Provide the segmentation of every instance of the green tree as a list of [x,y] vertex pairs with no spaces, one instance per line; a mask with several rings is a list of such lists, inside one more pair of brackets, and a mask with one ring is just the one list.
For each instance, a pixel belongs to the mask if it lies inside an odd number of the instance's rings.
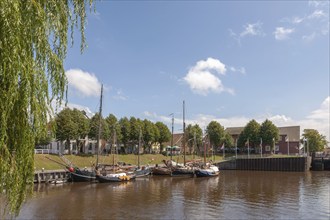
[[59,141],[66,141],[66,149],[70,150],[69,151],[69,154],[71,154],[70,141],[70,140],[77,139],[77,136],[79,136],[78,131],[78,123],[76,123],[74,115],[72,110],[68,108],[64,108],[60,113],[59,112],[55,118],[56,124],[56,139]]
[[186,141],[188,145],[190,153],[196,153],[197,151],[200,152],[200,148],[202,145],[202,137],[203,133],[201,128],[200,128],[198,124],[193,125],[189,124],[186,129]]
[[159,137],[159,131],[156,125],[150,121],[146,119],[144,120],[143,121],[143,138],[146,148],[147,146],[147,151],[151,152],[151,146],[156,142]]
[[14,215],[18,214],[22,203],[25,199],[28,192],[32,192],[34,169],[34,160],[33,149],[35,145],[35,140],[47,133],[47,120],[52,100],[62,101],[67,83],[64,70],[63,63],[66,56],[69,27],[71,27],[71,38],[75,26],[81,30],[81,49],[85,48],[85,37],[84,32],[86,21],[86,4],[91,6],[93,0],[44,1],[0,0],[0,115],[0,188],[1,196],[5,200],[0,207]]
[[320,134],[317,130],[313,129],[304,129],[303,138],[300,140],[303,142],[304,138],[308,144],[309,152],[316,152],[323,151],[326,145],[327,145],[327,141],[325,136]]
[[[109,131],[109,136],[108,143],[109,141],[112,145],[116,140],[117,143],[121,142],[121,131],[120,126],[118,120],[115,115],[111,114],[110,113],[106,119],[105,118]],[[114,138],[114,134],[116,134],[116,139],[115,141]]]
[[143,123],[140,119],[136,119],[135,117],[131,117],[129,121],[130,123],[130,130],[129,139],[132,145],[134,146],[138,145],[139,138],[140,134],[140,131],[142,131]]
[[79,152],[81,151],[80,147],[80,139],[82,139],[86,137],[88,135],[89,131],[89,120],[82,111],[81,111],[77,109],[73,109],[72,114],[74,122],[76,123],[78,127],[77,132],[77,136],[75,137],[76,139],[77,149],[80,149]]
[[[89,124],[90,129],[88,134],[89,138],[96,140],[98,139],[99,129],[100,121],[100,117],[99,113],[97,113],[91,118],[90,122],[90,126]],[[101,118],[101,130],[100,139],[107,140],[109,139],[110,135],[110,133],[109,128],[105,119]]]
[[164,147],[163,144],[164,143],[170,141],[171,137],[171,133],[168,127],[162,122],[156,122],[156,124],[155,124],[158,129],[159,135],[159,137],[157,141],[160,145],[160,151],[162,152]]
[[119,119],[120,130],[121,128],[121,133],[122,139],[121,137],[121,142],[124,146],[124,148],[126,148],[128,143],[129,143],[130,139],[130,123],[127,117],[126,117]]
[[211,121],[208,125],[206,130],[210,140],[212,146],[216,147],[220,146],[223,142],[223,141],[225,134],[224,127],[219,123],[215,121]]
[[249,147],[255,148],[259,146],[260,142],[260,124],[253,119],[249,122],[247,124],[244,128],[239,137],[238,142],[239,146],[245,146],[248,141]]
[[225,131],[224,134],[224,136],[222,140],[222,144],[223,142],[225,146],[227,148],[233,148],[234,146],[234,141],[232,137],[229,133]]
[[267,119],[261,124],[260,129],[260,138],[262,138],[262,141],[264,145],[269,145],[273,149],[275,143],[278,141],[279,137],[279,129],[269,120]]

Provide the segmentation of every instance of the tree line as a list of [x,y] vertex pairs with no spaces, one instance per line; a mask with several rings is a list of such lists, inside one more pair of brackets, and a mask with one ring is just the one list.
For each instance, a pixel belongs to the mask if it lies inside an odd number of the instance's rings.
[[[125,117],[118,119],[115,115],[111,114],[104,118],[100,118],[98,112],[90,118],[87,117],[85,112],[75,109],[66,108],[55,116],[54,120],[49,123],[49,130],[54,130],[45,138],[36,141],[40,144],[47,144],[54,138],[59,141],[64,141],[68,146],[71,140],[76,140],[77,146],[79,146],[80,140],[87,136],[94,141],[98,139],[99,126],[101,123],[100,138],[111,144],[116,143],[122,146],[122,151],[126,151],[127,147],[138,146],[140,135],[143,143],[142,147],[145,152],[151,152],[152,144],[159,143],[161,153],[164,148],[164,143],[171,141],[171,133],[168,127],[164,123],[159,121],[155,123],[146,119],[142,120],[134,117],[129,118]],[[261,145],[273,148],[275,143],[279,140],[279,130],[271,121],[267,119],[260,124],[256,120],[252,119],[245,126],[236,141],[218,121],[211,121],[207,126],[205,131],[197,124],[193,125],[189,124],[185,130],[184,140],[188,149],[188,153],[200,152],[205,144],[214,149],[224,146],[227,149],[232,149],[237,146],[239,148],[247,148],[247,144],[251,148],[258,149]],[[327,143],[325,136],[319,134],[317,130],[311,129],[305,129],[301,143],[305,140],[309,140],[309,147],[311,152],[316,151],[321,151]]]

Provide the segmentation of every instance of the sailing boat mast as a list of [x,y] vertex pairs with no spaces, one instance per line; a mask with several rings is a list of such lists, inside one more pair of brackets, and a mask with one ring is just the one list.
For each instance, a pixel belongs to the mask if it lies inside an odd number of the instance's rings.
[[183,141],[184,157],[184,167],[186,164],[186,160],[185,156],[186,154],[185,139],[185,101],[183,101]]
[[116,142],[116,127],[114,127],[113,141],[112,152],[113,165],[113,169],[114,171],[115,159],[115,155],[114,157],[115,153],[115,146],[117,149]]
[[101,94],[100,101],[99,116],[99,127],[98,132],[97,147],[97,155],[96,166],[98,166],[99,158],[99,147],[100,143],[101,131],[102,113],[102,100],[103,96],[102,98],[103,94],[103,83],[101,86]]
[[170,153],[171,155],[170,158],[172,162],[173,147],[173,137],[174,123],[174,113],[170,114],[172,115],[172,128],[171,143],[171,148]]
[[140,150],[141,142],[142,132],[140,127],[139,137],[138,152],[138,170],[140,167]]

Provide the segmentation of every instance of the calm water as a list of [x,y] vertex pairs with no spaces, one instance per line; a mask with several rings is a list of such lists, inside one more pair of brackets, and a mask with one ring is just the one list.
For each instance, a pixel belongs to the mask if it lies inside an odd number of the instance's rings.
[[47,185],[43,184],[37,185],[33,197],[28,199],[21,211],[17,219],[156,219],[262,219],[266,218],[279,219],[330,219],[330,191],[329,187],[330,179],[330,172],[307,172],[303,173],[271,172],[227,171],[223,171],[219,177],[209,178],[150,177],[138,179],[133,182],[115,184],[81,183],[70,183],[62,185]]

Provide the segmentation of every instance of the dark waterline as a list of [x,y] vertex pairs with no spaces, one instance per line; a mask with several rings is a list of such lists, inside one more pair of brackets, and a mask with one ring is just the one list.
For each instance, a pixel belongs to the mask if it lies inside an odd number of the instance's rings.
[[301,173],[277,172],[222,171],[220,177],[206,178],[152,177],[137,179],[133,182],[104,184],[94,183],[70,183],[62,185],[49,185],[41,184],[35,186],[35,193],[23,206],[18,219],[266,219],[330,219],[330,191],[329,187],[330,179],[330,172],[305,172]]

